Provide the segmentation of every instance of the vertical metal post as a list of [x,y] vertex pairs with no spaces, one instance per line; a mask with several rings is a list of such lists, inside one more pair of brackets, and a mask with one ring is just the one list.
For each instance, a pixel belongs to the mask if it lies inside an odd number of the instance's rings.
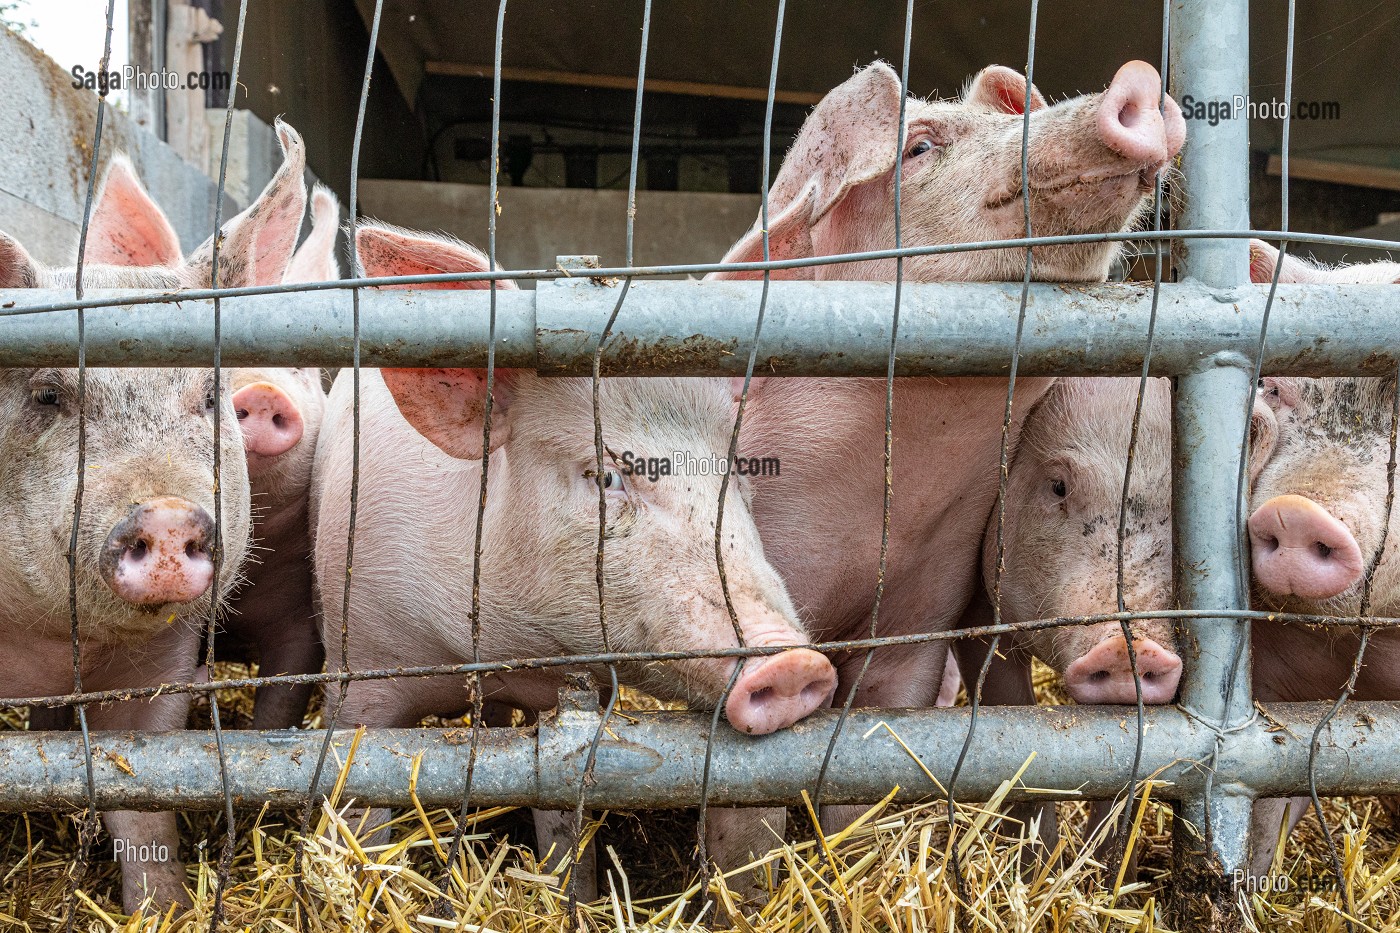
[[[1237,477],[1243,455],[1250,378],[1249,360],[1230,352],[1206,359],[1196,373],[1179,377],[1175,387],[1174,436],[1175,457],[1174,512],[1177,602],[1181,607],[1224,610],[1222,617],[1196,620],[1183,627],[1182,644],[1186,666],[1181,705],[1221,731],[1217,747],[1230,739],[1228,729],[1248,719],[1252,710],[1248,622],[1231,618],[1228,611],[1248,607],[1247,567],[1242,566]],[[1190,930],[1215,929],[1232,909],[1234,871],[1245,866],[1252,799],[1229,775],[1214,773],[1213,762],[1203,762],[1203,788],[1177,805],[1174,835],[1175,876],[1179,881],[1174,908],[1176,926]],[[1248,90],[1248,0],[1179,0],[1174,6],[1170,30],[1171,92],[1180,100],[1228,102]],[[1203,121],[1191,121],[1182,157],[1186,193],[1178,227],[1248,230],[1248,120],[1225,118],[1212,127]],[[1248,248],[1246,240],[1186,240],[1176,252],[1179,274],[1217,289],[1248,283]]]

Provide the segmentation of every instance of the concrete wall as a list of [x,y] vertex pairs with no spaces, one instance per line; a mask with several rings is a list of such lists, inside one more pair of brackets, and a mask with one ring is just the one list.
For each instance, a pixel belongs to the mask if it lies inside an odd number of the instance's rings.
[[[66,266],[74,263],[88,175],[97,102],[94,92],[72,88],[72,76],[28,42],[0,28],[0,115],[0,229],[16,237],[39,261]],[[167,212],[186,250],[192,249],[211,234],[216,185],[197,168],[183,161],[171,148],[109,106],[104,123],[99,179],[114,151],[127,151],[155,198]],[[243,206],[230,197],[225,202],[225,216],[231,216]]]
[[[552,268],[559,254],[598,254],[606,267],[625,264],[626,191],[503,187],[499,192],[501,211],[498,221],[498,260],[504,269]],[[760,211],[758,195],[684,192],[638,192],[634,257],[639,265],[718,261],[732,244],[751,226]],[[487,243],[489,187],[476,185],[365,179],[359,185],[361,215],[417,229],[448,232],[485,250]]]

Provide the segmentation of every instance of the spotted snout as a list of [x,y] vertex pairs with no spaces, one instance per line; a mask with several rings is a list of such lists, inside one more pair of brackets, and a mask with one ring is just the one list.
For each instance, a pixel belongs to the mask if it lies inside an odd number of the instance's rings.
[[110,530],[101,555],[99,567],[102,578],[119,598],[136,606],[149,607],[192,602],[209,590],[213,579],[212,544],[215,524],[203,508],[182,498],[168,496],[149,500],[137,505]]

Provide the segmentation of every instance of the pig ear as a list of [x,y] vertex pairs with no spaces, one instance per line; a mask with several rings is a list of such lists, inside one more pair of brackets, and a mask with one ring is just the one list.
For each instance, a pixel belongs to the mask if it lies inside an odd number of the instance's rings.
[[[450,456],[465,460],[481,460],[483,456],[483,428],[486,394],[486,373],[484,369],[398,369],[387,368],[379,370],[403,417],[417,431]],[[492,396],[492,413],[490,450],[494,452],[510,438],[510,420],[507,416],[517,377],[513,370],[496,370]]]
[[1276,412],[1293,408],[1297,405],[1300,393],[1298,383],[1291,377],[1264,377],[1256,393],[1257,398],[1261,400],[1272,410]]
[[[483,457],[482,439],[486,393],[485,369],[427,369],[385,368],[380,372],[403,417],[421,434],[452,457],[477,461]],[[490,261],[477,250],[450,238],[420,234],[383,224],[367,224],[356,230],[356,252],[367,277],[488,271]],[[491,451],[508,441],[510,430],[509,410],[521,374],[513,369],[497,369],[492,394]],[[487,281],[412,286],[427,289],[482,289],[490,286]],[[515,287],[512,280],[502,280],[497,287],[507,289]]]
[[1260,397],[1256,397],[1251,418],[1250,433],[1250,448],[1248,454],[1249,477],[1251,484],[1255,482],[1274,452],[1278,436],[1277,418],[1271,407]]
[[[356,231],[356,252],[366,277],[485,272],[491,267],[488,258],[478,250],[451,237],[421,233],[378,222],[360,224]],[[453,283],[433,283],[408,286],[384,286],[392,288],[438,289],[484,289],[490,287],[487,280]],[[513,280],[503,279],[497,282],[498,289],[513,289],[517,287]]]
[[[809,187],[777,216],[769,216],[769,260],[775,260],[809,257],[814,253],[811,239],[813,187]],[[759,222],[729,250],[722,260],[723,263],[762,262],[764,258],[761,217]],[[814,278],[814,267],[803,267],[798,269],[773,270],[770,277],[774,280],[809,280]],[[731,271],[712,273],[705,278],[724,280],[763,279],[762,271]]]
[[30,288],[37,287],[39,276],[39,267],[21,244],[7,234],[0,232],[0,288]]
[[306,239],[294,254],[283,281],[295,283],[329,281],[341,278],[340,270],[335,254],[335,244],[339,221],[339,204],[333,192],[327,187],[319,183],[314,188],[311,200],[312,228]]
[[[304,182],[305,154],[303,141],[297,132],[279,119],[276,126],[285,161],[254,203],[223,226],[220,253],[220,287],[279,284],[283,281],[293,255],[306,207],[306,191]],[[181,277],[191,287],[209,287],[211,283],[213,243],[212,236],[188,258]]]
[[[898,138],[901,91],[899,76],[884,62],[877,62],[861,70],[825,96],[808,117],[787,155],[769,193],[770,258],[777,260],[813,256],[811,230],[853,187],[876,179],[893,169]],[[758,224],[730,252],[724,261],[759,261],[762,257],[762,232]],[[774,278],[813,278],[810,269],[775,274]],[[720,274],[715,278],[755,278],[762,274]]]
[[[963,102],[970,106],[1010,114],[1023,114],[1025,110],[1027,87],[1025,76],[1005,66],[993,65],[983,69],[972,79],[963,95]],[[1046,103],[1040,92],[1032,85],[1030,89],[1032,112],[1045,107]]]
[[91,216],[85,257],[88,262],[130,267],[177,266],[182,258],[178,237],[166,216],[143,187],[128,157],[119,153],[112,159]]

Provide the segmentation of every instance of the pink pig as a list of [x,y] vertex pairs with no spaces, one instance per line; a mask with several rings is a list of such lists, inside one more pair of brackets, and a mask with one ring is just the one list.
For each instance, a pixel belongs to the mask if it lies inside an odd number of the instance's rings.
[[[769,556],[782,575],[815,638],[827,641],[868,635],[876,582],[882,518],[885,384],[883,379],[784,378],[757,380],[745,418],[742,438],[745,455],[781,458],[782,473],[754,481],[754,512]],[[888,565],[878,624],[881,636],[946,630],[956,624],[977,588],[982,537],[996,495],[1006,380],[996,378],[901,378],[894,385],[893,498]],[[1031,88],[1028,183],[1032,226],[1037,235],[1107,232],[1130,229],[1141,215],[1157,174],[1168,167],[1185,139],[1184,120],[1170,96],[1159,112],[1160,80],[1152,66],[1134,61],[1121,67],[1107,90],[1050,106]],[[770,193],[769,231],[771,258],[784,259],[893,248],[894,173],[901,98],[899,78],[888,66],[876,62],[831,92],[810,115],[788,153]],[[1027,85],[1024,76],[995,65],[979,72],[958,101],[908,100],[902,166],[903,243],[912,246],[1020,237],[1025,233],[1021,190],[1021,140]],[[862,706],[922,707],[934,704],[946,665],[947,644],[939,643],[879,651],[855,701]],[[1012,248],[907,258],[903,275],[913,281],[1019,281],[1026,254]],[[1033,274],[1039,280],[1093,282],[1105,280],[1117,244],[1092,243],[1035,248]],[[773,278],[891,280],[896,262],[886,259],[774,272]],[[715,814],[735,851],[766,851],[774,837],[752,817]],[[1052,379],[1022,377],[1016,387],[1012,444],[1025,414],[1049,389]],[[757,224],[724,258],[732,262],[762,260],[762,233]],[[843,698],[864,658],[858,652],[838,661]]]
[[[484,371],[471,369],[392,369],[362,371],[362,459],[348,625],[352,669],[467,662],[473,658],[469,614],[484,412]],[[542,379],[522,370],[496,371],[491,429],[490,483],[484,516],[481,586],[480,657],[488,661],[531,656],[588,654],[602,650],[594,572],[599,517],[590,379]],[[612,651],[725,649],[738,643],[715,565],[714,540],[719,475],[663,475],[654,479],[622,469],[626,453],[649,457],[681,451],[698,460],[726,457],[736,402],[728,382],[700,379],[605,379],[601,384],[601,416],[608,457],[604,465],[608,534],[604,570]],[[756,735],[782,729],[830,702],[837,674],[825,657],[805,647],[809,639],[781,580],[765,557],[748,504],[750,491],[742,479],[727,498],[724,526],[728,590],[746,645],[793,647],[776,655],[745,660],[723,710],[732,727]],[[339,644],[352,468],[351,372],[342,371],[330,393],[313,475],[312,516],[323,641]],[[386,727],[412,726],[428,714],[459,714],[471,705],[464,677],[383,679],[353,684],[345,695],[341,723]],[[368,276],[485,271],[486,257],[456,240],[368,223],[356,231],[360,260]],[[618,666],[622,681],[660,697],[714,707],[737,667],[733,658]],[[487,676],[483,685],[490,701],[534,712],[553,708],[563,676],[559,668]],[[545,850],[569,821],[543,814],[536,820]]]
[[[1359,614],[1365,573],[1372,570],[1370,615],[1400,616],[1400,507],[1392,513],[1386,534],[1387,473],[1396,385],[1394,376],[1331,378],[1265,377],[1255,410],[1253,472],[1248,528],[1252,559],[1253,604],[1259,609],[1346,617]],[[1252,626],[1255,694],[1264,701],[1317,701],[1337,698],[1348,679],[1360,641],[1356,629],[1255,621]],[[1400,701],[1400,633],[1393,629],[1374,629],[1354,695],[1355,700]],[[1278,273],[1281,283],[1400,284],[1400,263],[1380,262],[1325,268],[1289,256]],[[1289,830],[1308,809],[1309,798],[1257,801],[1251,838],[1253,871],[1266,874],[1276,848],[1280,823],[1287,818]],[[1258,284],[1272,281],[1279,252],[1261,241],[1251,241],[1251,278]]]
[[[90,368],[85,376],[86,468],[75,559],[83,687],[89,691],[189,682],[194,676],[199,643],[214,597],[213,423],[220,421],[223,561],[216,595],[227,600],[246,562],[251,521],[247,473],[232,399],[213,392],[213,373],[206,369]],[[0,447],[25,455],[0,458],[0,515],[7,529],[25,529],[0,548],[0,644],[15,646],[0,653],[0,692],[9,697],[64,694],[73,688],[73,647],[70,639],[68,551],[78,469],[77,371],[44,367],[0,371]],[[291,259],[305,203],[300,137],[283,125],[279,129],[287,160],[255,203],[225,226],[221,284],[235,286],[279,282]],[[159,904],[187,903],[184,866],[177,858],[143,862],[141,853],[179,851],[175,814],[116,811],[103,814],[122,868],[122,903],[132,912],[149,896]],[[124,268],[95,262],[84,270],[90,288],[139,288],[158,291],[210,285],[209,257],[203,250],[183,262],[159,267]],[[88,724],[94,730],[170,730],[184,727],[190,702],[187,693],[89,707]],[[73,288],[76,270],[47,268],[34,261],[18,242],[0,233],[0,288]],[[118,173],[112,197],[127,183]]]
[[[324,656],[314,621],[307,507],[312,462],[325,400],[319,368],[243,367],[227,372],[244,442],[254,513],[254,551],[221,633],[232,646],[254,645],[263,675],[319,672]],[[115,265],[171,267],[182,261],[178,238],[162,209],[147,194],[126,157],[117,157],[109,170],[107,182],[96,204],[90,230],[90,258]],[[290,283],[324,281],[341,277],[334,253],[340,206],[329,189],[318,184],[312,193],[312,230],[293,256],[283,280]],[[313,688],[309,685],[259,687],[252,726],[259,729],[296,727],[302,722]],[[304,163],[304,157],[289,152],[293,170]]]

